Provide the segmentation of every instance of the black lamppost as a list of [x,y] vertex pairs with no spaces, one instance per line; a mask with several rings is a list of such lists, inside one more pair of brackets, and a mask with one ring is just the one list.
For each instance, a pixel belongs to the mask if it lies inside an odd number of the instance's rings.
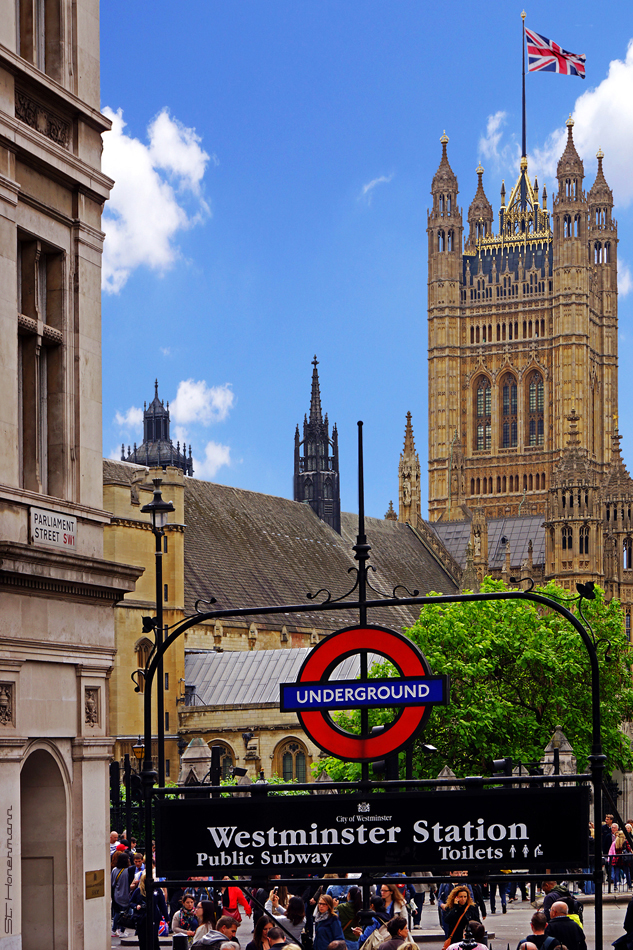
[[[155,640],[159,658],[158,669],[157,711],[158,777],[159,786],[163,788],[165,783],[164,716],[164,682],[162,645],[163,641],[163,598],[162,543],[164,536],[164,528],[168,520],[168,514],[175,511],[174,504],[162,500],[162,477],[153,478],[154,490],[153,500],[141,508],[141,513],[147,513],[151,515],[153,533],[155,537],[156,612],[156,618],[150,622],[155,632]],[[151,750],[145,749],[145,758],[151,757]],[[148,625],[144,617],[144,628]]]

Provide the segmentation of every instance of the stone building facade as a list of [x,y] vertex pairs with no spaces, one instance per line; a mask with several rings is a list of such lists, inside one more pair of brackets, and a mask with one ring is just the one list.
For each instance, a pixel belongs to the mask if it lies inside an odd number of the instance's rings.
[[105,950],[110,944],[108,822],[108,765],[112,751],[109,726],[109,678],[115,652],[113,606],[133,586],[140,571],[104,559],[103,532],[109,518],[103,508],[101,426],[101,213],[113,182],[100,172],[101,134],[111,126],[99,111],[99,9],[97,0],[0,0],[0,363],[1,371],[0,430],[3,448],[0,457],[0,779],[3,823],[3,925],[0,936],[1,950],[40,948]]

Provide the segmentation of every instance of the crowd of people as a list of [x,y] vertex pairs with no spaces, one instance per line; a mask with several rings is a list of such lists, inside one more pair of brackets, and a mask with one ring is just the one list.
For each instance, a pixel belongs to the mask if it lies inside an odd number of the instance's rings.
[[[456,947],[466,936],[480,948],[486,948],[486,915],[506,912],[509,902],[528,899],[526,882],[509,871],[506,883],[474,884],[458,880],[467,872],[451,871],[451,881],[435,886],[429,871],[410,874],[408,881],[384,881],[374,887],[369,908],[364,910],[362,889],[353,883],[328,883],[328,879],[348,876],[329,873],[293,890],[276,882],[278,874],[257,888],[253,882],[230,879],[190,878],[186,888],[165,888],[154,874],[154,947],[146,947],[146,856],[136,851],[136,842],[112,831],[110,842],[112,865],[112,936],[124,936],[130,927],[137,933],[141,950],[156,950],[160,934],[183,934],[189,947],[211,947],[215,950],[241,950],[236,934],[243,915],[253,920],[253,937],[245,950],[294,950],[414,950],[410,930],[419,926],[425,899],[437,907],[438,919],[446,937],[444,949]],[[586,950],[581,905],[566,886],[553,879],[543,881],[529,935],[516,950]],[[608,814],[597,837],[590,828],[591,839],[599,838],[605,872],[613,884],[631,887],[631,846],[619,826]],[[586,894],[593,892],[593,881],[579,882]]]

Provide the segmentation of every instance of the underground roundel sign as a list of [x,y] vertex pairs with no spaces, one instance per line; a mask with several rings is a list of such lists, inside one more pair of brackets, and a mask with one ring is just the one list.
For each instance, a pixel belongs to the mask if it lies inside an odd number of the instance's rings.
[[[432,705],[449,703],[449,685],[447,676],[432,676],[427,660],[419,649],[407,637],[383,627],[364,626],[343,629],[328,636],[311,651],[302,666],[296,682],[281,684],[280,710],[286,712],[296,712],[304,730],[322,750],[339,758],[351,761],[374,761],[403,748],[425,724],[431,712]],[[331,717],[336,710],[372,708],[397,707],[399,711],[393,722],[378,735],[358,735],[342,730]],[[400,677],[385,679],[329,679],[342,660],[363,653],[380,655],[391,662],[399,672]]]

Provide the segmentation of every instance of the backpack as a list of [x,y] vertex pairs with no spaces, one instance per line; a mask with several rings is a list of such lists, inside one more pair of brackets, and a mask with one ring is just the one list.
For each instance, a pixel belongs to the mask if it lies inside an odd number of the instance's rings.
[[574,897],[564,885],[557,885],[550,893],[555,893],[559,895],[559,899],[566,903],[569,915],[577,915],[582,927],[583,917],[583,905],[577,900]]

